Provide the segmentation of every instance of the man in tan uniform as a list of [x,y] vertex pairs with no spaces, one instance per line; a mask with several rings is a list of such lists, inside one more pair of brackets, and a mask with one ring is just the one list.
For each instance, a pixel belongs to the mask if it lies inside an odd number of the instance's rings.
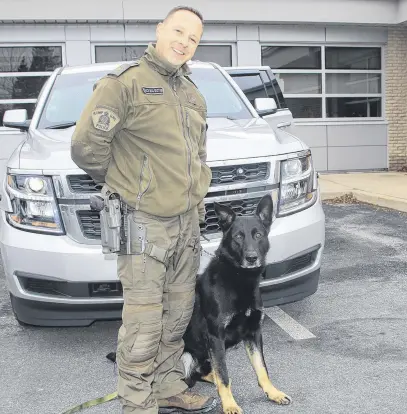
[[202,36],[203,22],[200,13],[193,9],[181,7],[172,10],[164,21],[157,26],[157,45],[150,44],[140,60],[123,65],[99,81],[77,124],[71,147],[72,160],[97,182],[104,183],[102,194],[117,193],[130,210],[130,252],[121,252],[118,256],[118,275],[123,287],[124,304],[117,348],[118,380],[118,395],[125,413],[151,414],[176,412],[187,413],[202,413],[211,411],[216,405],[216,400],[190,392],[184,380],[184,368],[180,359],[184,345],[182,338],[193,311],[196,277],[200,261],[200,235],[199,220],[204,221],[204,198],[210,185],[211,172],[206,163],[206,101],[186,75],[190,72],[186,62],[192,58]]

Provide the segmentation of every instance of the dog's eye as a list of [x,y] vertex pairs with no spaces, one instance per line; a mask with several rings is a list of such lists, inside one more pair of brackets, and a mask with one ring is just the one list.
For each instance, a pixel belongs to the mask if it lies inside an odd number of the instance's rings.
[[262,233],[258,232],[255,234],[255,238],[258,239],[262,238],[263,237]]
[[243,238],[243,236],[241,234],[237,234],[235,237],[236,240],[242,240]]

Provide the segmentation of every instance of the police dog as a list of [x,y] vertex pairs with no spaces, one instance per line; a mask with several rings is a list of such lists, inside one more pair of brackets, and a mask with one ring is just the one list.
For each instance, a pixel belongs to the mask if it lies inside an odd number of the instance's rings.
[[185,347],[182,359],[185,366],[187,383],[190,387],[200,380],[215,384],[222,403],[223,412],[229,414],[238,414],[242,413],[232,394],[230,381],[226,364],[226,350],[243,342],[250,361],[257,376],[258,383],[268,398],[276,403],[285,405],[291,403],[291,398],[274,387],[269,378],[263,354],[262,330],[263,310],[259,286],[260,280],[265,269],[266,256],[270,246],[268,236],[272,222],[273,204],[270,194],[261,199],[253,216],[237,217],[233,210],[226,206],[215,203],[215,210],[223,235],[221,242],[218,248],[203,274],[197,278],[195,307],[184,337]]
[[[263,310],[259,284],[266,265],[266,255],[270,248],[268,236],[272,222],[273,204],[270,194],[261,199],[253,216],[238,217],[229,207],[214,202],[215,210],[223,235],[219,246],[204,272],[197,279],[194,311],[184,336],[185,348],[181,358],[185,366],[186,380],[189,387],[193,387],[197,381],[211,382],[216,385],[223,409],[224,414],[241,414],[242,410],[236,402],[232,394],[230,380],[226,364],[226,351],[230,348],[238,345],[243,342],[250,361],[257,376],[258,383],[268,398],[279,404],[290,404],[291,398],[273,386],[269,378],[263,354],[262,328]],[[106,357],[115,361],[115,352]]]

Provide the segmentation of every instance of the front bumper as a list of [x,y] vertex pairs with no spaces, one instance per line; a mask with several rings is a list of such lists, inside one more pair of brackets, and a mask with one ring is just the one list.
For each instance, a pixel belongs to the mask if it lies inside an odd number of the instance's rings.
[[[0,245],[6,279],[16,317],[21,321],[29,324],[45,326],[86,326],[97,320],[120,319],[123,301],[120,282],[118,282],[115,255],[103,256],[100,246],[79,244],[67,236],[56,236],[44,235],[17,230],[8,224],[2,211],[0,229]],[[276,219],[272,226],[270,234],[271,247],[267,259],[269,264],[264,278],[261,283],[261,290],[265,306],[272,306],[299,300],[315,292],[318,285],[322,255],[325,242],[325,218],[320,199],[311,208],[290,216]],[[202,239],[203,252],[200,271],[204,270],[219,242],[218,238]]]

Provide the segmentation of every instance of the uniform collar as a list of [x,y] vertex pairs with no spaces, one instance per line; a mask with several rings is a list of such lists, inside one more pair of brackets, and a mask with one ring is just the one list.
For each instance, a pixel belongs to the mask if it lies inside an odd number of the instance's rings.
[[167,61],[166,61],[159,56],[155,47],[156,46],[151,43],[150,42],[143,56],[160,74],[168,76],[182,76],[187,75],[191,73],[190,69],[186,63],[180,67],[174,65]]

